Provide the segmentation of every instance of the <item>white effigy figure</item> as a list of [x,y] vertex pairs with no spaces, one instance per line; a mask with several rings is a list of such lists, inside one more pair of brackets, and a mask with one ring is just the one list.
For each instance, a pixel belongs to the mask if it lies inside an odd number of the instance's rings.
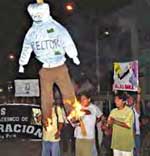
[[41,105],[43,116],[43,124],[51,114],[51,109],[53,102],[53,84],[56,83],[61,91],[62,95],[64,101],[70,101],[73,105],[75,98],[75,94],[73,86],[71,82],[67,67],[65,64],[66,59],[64,54],[67,54],[69,58],[71,58],[75,64],[79,65],[80,63],[78,57],[78,53],[75,45],[72,39],[67,30],[50,16],[50,12],[49,5],[38,0],[38,3],[30,4],[27,9],[29,14],[33,21],[32,25],[25,36],[23,46],[19,60],[19,72],[24,72],[24,65],[27,65],[30,58],[32,52],[34,52],[36,57],[43,65],[39,72],[40,77],[41,93]]

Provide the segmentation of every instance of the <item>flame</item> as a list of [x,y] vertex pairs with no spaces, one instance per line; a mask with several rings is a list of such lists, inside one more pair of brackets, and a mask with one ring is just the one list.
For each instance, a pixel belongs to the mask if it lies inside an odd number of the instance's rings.
[[85,114],[86,113],[81,110],[82,108],[81,104],[75,99],[75,103],[73,104],[73,108],[75,109],[72,110],[67,118],[68,118],[68,120],[74,119],[79,121],[81,129],[81,132],[83,136],[87,136],[87,133],[85,125],[82,119],[82,118]]
[[85,114],[82,110],[81,112],[82,107],[80,103],[78,103],[80,102],[75,99],[75,103],[73,105],[73,109],[70,113],[67,118],[70,120],[70,119],[75,118],[77,120],[78,120],[84,116]]

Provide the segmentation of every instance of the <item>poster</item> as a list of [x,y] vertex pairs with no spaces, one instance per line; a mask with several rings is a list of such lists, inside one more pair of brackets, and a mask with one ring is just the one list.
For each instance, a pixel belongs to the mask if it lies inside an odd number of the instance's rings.
[[37,79],[25,79],[21,80],[15,80],[15,96],[18,97],[38,97],[39,95],[39,80]]
[[16,103],[12,103],[10,104],[0,104],[0,140],[5,139],[17,139],[15,138],[22,139],[41,139],[42,137],[42,131],[41,120],[38,120],[38,117],[41,115],[41,111],[39,106],[35,104],[30,104]]
[[125,62],[123,63],[119,62],[115,62],[114,65],[114,74],[113,79],[114,81],[113,86],[113,90],[121,90],[132,91],[136,91],[138,90],[139,82],[139,76],[138,61],[136,60],[137,61]]

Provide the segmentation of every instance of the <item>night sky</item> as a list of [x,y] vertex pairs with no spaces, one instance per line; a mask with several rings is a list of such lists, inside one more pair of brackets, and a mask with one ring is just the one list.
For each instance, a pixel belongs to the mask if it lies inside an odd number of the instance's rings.
[[[26,10],[28,4],[36,1],[32,0],[0,0],[0,17],[1,21],[0,28],[1,28],[0,35],[0,72],[2,73],[0,79],[0,83],[17,78],[25,77],[29,78],[33,77],[37,77],[38,67],[39,69],[40,65],[33,57],[31,58],[28,66],[27,66],[25,74],[23,76],[17,73],[18,67],[18,63],[17,63],[20,53],[24,36],[31,24],[31,20]],[[68,30],[72,36],[77,46],[78,50],[80,54],[81,61],[82,63],[80,67],[76,67],[69,61],[71,70],[77,72],[82,73],[82,71],[86,70],[85,66],[91,62],[95,62],[95,55],[92,54],[95,47],[95,36],[91,32],[95,29],[91,27],[91,23],[95,22],[95,11],[101,16],[121,7],[129,3],[129,0],[121,0],[117,3],[116,0],[92,0],[94,1],[88,0],[74,0],[76,7],[74,13],[70,14],[65,11],[64,6],[64,2],[67,2],[67,0],[51,0],[47,1],[44,1],[50,3],[51,7],[51,13],[53,17],[64,25]],[[16,57],[14,61],[10,61],[8,57],[12,52]],[[75,77],[79,77],[76,74]]]

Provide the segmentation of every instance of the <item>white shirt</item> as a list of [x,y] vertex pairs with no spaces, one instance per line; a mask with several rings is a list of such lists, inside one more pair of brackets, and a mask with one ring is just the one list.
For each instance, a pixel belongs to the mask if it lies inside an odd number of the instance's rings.
[[80,139],[94,139],[95,137],[95,130],[96,118],[98,118],[102,116],[102,112],[100,110],[96,105],[92,104],[91,103],[88,107],[84,107],[84,109],[86,109],[90,111],[91,113],[92,114],[86,115],[84,116],[82,120],[83,120],[86,130],[87,134],[87,136],[83,136],[81,131],[81,127],[79,126],[76,127],[75,130],[74,134],[75,138]]

